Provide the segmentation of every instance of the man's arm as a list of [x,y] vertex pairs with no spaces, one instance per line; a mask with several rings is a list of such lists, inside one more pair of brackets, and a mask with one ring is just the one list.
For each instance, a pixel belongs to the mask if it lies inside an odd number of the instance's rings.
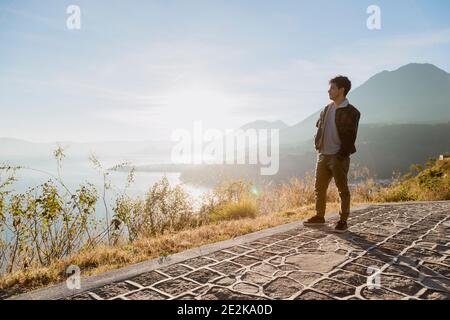
[[349,126],[343,130],[342,135],[342,139],[341,137],[342,143],[341,148],[337,155],[339,159],[340,158],[345,158],[351,155],[351,148],[355,143],[357,136],[358,126],[359,128],[360,113],[358,112],[353,115],[352,116],[352,125]]

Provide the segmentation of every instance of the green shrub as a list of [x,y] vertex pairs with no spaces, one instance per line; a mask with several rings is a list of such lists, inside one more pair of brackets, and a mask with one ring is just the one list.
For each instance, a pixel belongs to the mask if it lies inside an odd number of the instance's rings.
[[[425,169],[419,165],[412,165],[412,171],[417,171],[417,176],[410,173],[405,175],[396,181],[390,186],[378,192],[375,198],[376,201],[385,202],[421,201],[450,200],[450,161],[438,161],[435,159],[429,159],[426,163]],[[418,170],[422,168],[422,172]]]
[[115,215],[112,222],[115,229],[116,238],[124,228],[130,241],[132,241],[141,235],[150,236],[163,233],[167,230],[174,230],[176,231],[191,227],[198,221],[194,214],[193,202],[190,195],[179,186],[171,187],[165,175],[161,180],[155,183],[149,190],[142,201],[139,197],[134,199],[124,195],[118,197],[114,209]]

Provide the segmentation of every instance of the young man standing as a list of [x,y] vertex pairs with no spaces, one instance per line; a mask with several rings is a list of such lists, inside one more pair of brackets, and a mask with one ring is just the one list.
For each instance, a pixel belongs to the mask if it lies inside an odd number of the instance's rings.
[[355,107],[351,105],[346,97],[351,89],[351,81],[346,77],[338,76],[330,80],[328,93],[330,98],[333,102],[326,106],[321,113],[316,125],[318,129],[315,138],[315,147],[318,152],[315,174],[315,183],[316,215],[304,223],[307,226],[324,225],[325,221],[326,197],[328,186],[333,177],[339,192],[341,202],[340,213],[340,219],[335,228],[336,232],[345,232],[347,229],[347,222],[350,212],[350,192],[348,187],[347,180],[350,164],[350,155],[356,152],[355,144],[360,117],[360,113]]

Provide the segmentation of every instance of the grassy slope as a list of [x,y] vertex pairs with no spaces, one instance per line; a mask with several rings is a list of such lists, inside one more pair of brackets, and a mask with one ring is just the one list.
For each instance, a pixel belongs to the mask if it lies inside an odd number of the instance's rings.
[[[77,265],[81,268],[83,276],[92,275],[151,259],[169,255],[204,245],[230,239],[239,236],[269,228],[301,220],[314,215],[314,206],[310,205],[291,211],[281,212],[249,218],[227,221],[221,221],[190,230],[165,234],[150,238],[142,238],[130,244],[119,245],[114,247],[100,246],[92,250],[82,252],[57,262],[47,267],[31,268],[27,271],[17,271],[0,277],[0,286],[6,295],[16,294],[60,282],[66,279],[65,269],[71,265]],[[337,212],[339,203],[329,203],[327,207],[327,213]],[[352,203],[353,207],[361,204]]]

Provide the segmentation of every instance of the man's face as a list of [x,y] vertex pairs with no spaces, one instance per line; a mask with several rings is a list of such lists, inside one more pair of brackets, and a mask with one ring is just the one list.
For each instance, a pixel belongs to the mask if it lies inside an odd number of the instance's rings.
[[342,98],[344,95],[344,88],[338,89],[338,88],[335,83],[331,83],[328,91],[329,95],[329,98],[334,101],[342,95]]

